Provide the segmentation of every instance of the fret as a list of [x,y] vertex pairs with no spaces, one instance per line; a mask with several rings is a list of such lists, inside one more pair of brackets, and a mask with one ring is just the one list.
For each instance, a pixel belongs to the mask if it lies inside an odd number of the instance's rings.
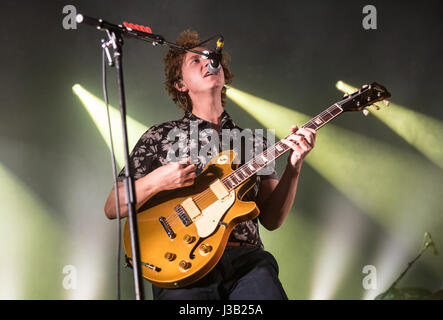
[[281,152],[284,151],[284,150],[280,144],[280,142],[278,142],[275,146],[275,147],[277,151],[277,152]]
[[339,105],[335,104],[328,109],[331,109],[330,113],[335,116],[336,116],[342,112],[343,110]]
[[318,127],[319,129],[319,126],[312,120],[308,121],[304,126],[301,127],[307,127],[317,130]]
[[333,108],[331,108],[331,107],[326,110],[333,118],[338,114],[334,114],[333,111],[337,109]]
[[[290,149],[291,148],[279,140],[278,142],[271,147],[267,149],[261,154],[256,156],[250,161],[237,168],[235,171],[223,179],[223,182],[228,189],[231,190],[253,175],[259,170],[263,168],[278,157]],[[343,110],[338,104],[334,104],[310,120],[301,127],[306,128],[311,128],[316,130],[320,128],[340,114]]]
[[250,175],[248,173],[243,171],[245,169],[241,167],[239,169],[240,174],[244,177],[242,178],[245,179]]
[[323,118],[322,120],[321,116],[317,116],[313,121],[314,121],[315,125],[320,126],[324,123]]
[[267,157],[263,154],[259,156],[260,158],[263,162],[265,164],[269,161]]
[[317,130],[315,129],[319,128],[312,122],[310,121],[301,127],[305,128],[309,128]]
[[278,146],[281,150],[280,152],[279,150],[279,155],[280,155],[286,152],[289,148],[287,145],[280,141],[279,141],[277,145],[276,143],[276,147]]
[[269,161],[273,160],[275,157],[276,149],[275,151],[275,146],[276,145],[272,146],[267,149],[266,149],[264,153],[265,153],[268,160]]
[[326,122],[330,121],[333,117],[333,116],[332,114],[328,112],[327,114],[323,115],[322,114],[322,119]]
[[243,171],[244,169],[241,167],[237,169],[236,172],[238,172],[242,178],[241,181],[242,181],[246,180],[249,176],[249,174],[248,174]]
[[228,190],[233,188],[233,186],[230,182],[230,181],[229,177],[225,177],[227,178],[223,179],[223,181],[225,185]]
[[257,167],[257,170],[259,170],[264,167],[265,163],[261,157],[258,157],[254,159],[256,165],[257,165],[256,169]]

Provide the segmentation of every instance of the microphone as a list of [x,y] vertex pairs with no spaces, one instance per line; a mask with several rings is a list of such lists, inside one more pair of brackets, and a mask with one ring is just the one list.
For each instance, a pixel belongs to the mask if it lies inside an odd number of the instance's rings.
[[209,73],[214,74],[214,75],[219,73],[221,68],[221,63],[222,54],[221,54],[224,43],[224,40],[222,36],[217,40],[216,47],[214,51],[214,52],[209,54],[209,58],[211,59],[207,66],[207,69]]
[[429,240],[430,241],[426,241],[425,246],[427,247],[431,246],[433,249],[434,255],[438,255],[438,251],[435,245],[435,243],[434,243],[430,233],[428,232],[426,232],[425,235]]

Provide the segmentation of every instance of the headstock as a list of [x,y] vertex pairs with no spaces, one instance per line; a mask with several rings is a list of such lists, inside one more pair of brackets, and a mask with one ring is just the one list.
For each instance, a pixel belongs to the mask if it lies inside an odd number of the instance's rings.
[[[364,108],[382,100],[387,107],[389,104],[389,102],[384,100],[391,96],[391,95],[386,88],[374,82],[369,85],[365,85],[360,89],[351,94],[345,94],[344,98],[340,102],[336,103],[343,109],[343,112],[348,111],[362,111],[366,115],[370,112]],[[379,110],[379,106],[373,105],[378,110]]]

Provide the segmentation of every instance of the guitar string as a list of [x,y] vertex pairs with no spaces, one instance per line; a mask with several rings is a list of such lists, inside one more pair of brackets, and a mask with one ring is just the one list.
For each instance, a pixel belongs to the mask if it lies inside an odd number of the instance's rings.
[[[263,167],[260,169],[261,164],[256,163],[253,159],[247,163],[238,168],[222,179],[223,182],[225,182],[233,176],[235,176],[235,172],[238,172],[239,169],[242,174],[238,176],[247,176],[243,180],[250,178],[252,176],[258,171],[267,165],[268,165],[268,162],[272,162],[273,160],[268,159],[268,154],[273,151],[275,156],[275,150],[276,152],[274,145],[264,151],[261,155],[257,156],[265,155],[268,161],[263,163]],[[207,199],[214,194],[210,192],[210,189],[206,189],[206,190],[196,196],[197,197],[191,198],[195,201],[203,201]],[[178,217],[177,213],[170,215],[166,217],[166,221],[172,226],[176,222]],[[251,161],[252,166],[254,167],[256,172],[252,171],[252,174],[244,174],[244,167],[250,163]],[[237,183],[236,184],[234,180],[234,189],[243,182]],[[254,164],[258,164],[260,168],[255,168]],[[284,150],[283,154],[285,152],[288,150]],[[281,155],[277,152],[278,156]],[[286,146],[286,144],[285,147],[290,148]],[[231,184],[230,182],[227,183]]]
[[[249,178],[254,175],[258,171],[266,166],[270,162],[274,161],[275,158],[271,160],[267,158],[269,151],[275,151],[275,146],[281,143],[281,140],[273,146],[267,149],[261,154],[245,164],[241,166],[222,179],[222,182],[227,182],[233,185],[233,187],[230,191],[235,188],[243,182],[237,183],[232,179],[234,175],[237,180],[236,172],[240,178],[244,180]],[[329,110],[334,107],[338,108],[337,107],[336,103],[327,109],[322,112],[302,126],[303,129],[311,125],[313,125],[315,129],[317,129],[323,126],[339,115],[341,112],[335,115]],[[199,194],[195,198],[191,198],[195,201],[201,201],[206,200],[213,195],[210,191],[210,189],[206,189],[206,190]],[[171,224],[175,224],[177,222],[178,214],[172,214],[167,217],[167,219]],[[255,162],[254,160],[262,155],[264,155],[268,161],[268,162],[264,162],[262,168],[260,163]],[[249,163],[254,167],[256,172],[247,169],[253,173],[249,174],[245,170],[247,167]],[[319,125],[313,121],[315,119],[320,117],[323,122]],[[325,120],[323,117],[328,114],[332,117]],[[260,168],[255,168],[254,164],[258,164]],[[284,144],[283,148],[290,148]],[[284,138],[287,139],[292,133]],[[287,149],[282,152],[282,154],[287,151]],[[233,184],[229,181],[231,180],[234,182]],[[277,157],[281,155],[277,153]],[[246,176],[245,178],[241,178],[242,176]]]
[[[222,179],[223,183],[224,182],[233,175],[238,170],[240,170],[242,176],[246,176],[247,177],[242,179],[245,180],[249,178],[255,174],[256,172],[252,172],[251,174],[245,174],[242,168],[250,162],[254,163],[254,160],[252,160],[238,168]],[[202,192],[196,196],[192,198],[195,201],[202,201],[207,200],[210,196],[214,196],[210,189],[206,189],[206,190]],[[178,217],[177,213],[170,215],[166,217],[166,220],[170,225],[176,221]],[[271,151],[275,151],[274,145],[264,151],[262,154],[266,154],[266,156]],[[236,187],[235,184],[240,184],[243,182],[239,183],[235,183],[235,180],[234,182],[235,187],[228,191],[230,191]],[[257,172],[258,170],[262,168],[259,168],[259,169],[254,167]],[[270,163],[272,160],[267,159]],[[265,166],[268,163],[264,163]]]
[[[229,184],[233,184],[229,180],[233,180],[234,189],[243,182],[237,183],[231,178],[233,177],[237,178],[235,175],[236,171],[240,178],[245,175],[244,171],[247,167],[250,163],[255,169],[255,173],[249,169],[252,173],[246,175],[246,178],[242,178],[245,180],[249,178],[255,174],[261,169],[268,165],[268,162],[272,162],[276,157],[272,160],[268,159],[268,155],[269,151],[275,151],[277,144],[281,144],[281,140],[273,146],[267,149],[261,154],[257,156],[253,159],[235,170],[222,179],[222,183],[227,181]],[[335,118],[339,114],[335,115],[328,110],[332,108],[337,106],[335,104],[330,107],[322,112],[302,126],[302,128],[305,128],[312,124],[317,129],[330,121]],[[195,201],[203,201],[208,199],[213,194],[209,188],[205,190],[192,199]],[[177,213],[170,215],[166,217],[166,221],[171,225],[176,223],[178,217]],[[263,167],[260,168],[261,164],[254,161],[254,160],[262,155],[264,155],[268,161],[263,163]],[[322,125],[318,125],[312,120],[320,117],[323,121]],[[328,114],[332,116],[332,117],[326,120],[323,117]],[[255,168],[254,164],[258,164],[259,168]],[[282,148],[289,148],[286,144]],[[287,139],[292,133],[287,136],[283,139]],[[282,152],[283,153],[287,151],[287,149]],[[238,174],[239,171],[242,175]],[[280,156],[277,151],[278,156]]]
[[[258,171],[269,164],[267,163],[274,161],[269,159],[268,158],[268,162],[267,162],[263,163],[263,167],[260,168],[261,165],[255,162],[253,158],[251,161],[250,161],[238,168],[222,179],[223,182],[226,182],[237,170],[241,171],[242,176],[247,176],[243,180],[247,179],[254,175]],[[192,198],[195,201],[203,201],[214,195],[209,188],[205,190],[196,196]],[[166,221],[170,226],[174,225],[182,219],[178,220],[179,216],[176,212],[166,217]],[[250,162],[254,165],[254,163],[259,165],[259,168],[255,168],[255,173],[253,170],[251,174],[245,174],[242,168]],[[264,151],[261,155],[264,154],[267,159],[268,153],[276,151],[274,145]],[[234,180],[234,187],[228,191],[231,191],[243,182],[236,184]]]
[[[264,151],[263,153],[258,156],[265,155],[268,161],[268,162],[263,163],[263,167],[260,167],[261,165],[255,162],[254,159],[241,166],[222,179],[223,183],[224,182],[232,177],[237,170],[240,170],[241,174],[247,178],[242,178],[245,180],[253,176],[256,172],[265,167],[268,163],[274,161],[267,158],[269,152],[274,152],[274,156],[276,151],[277,151],[277,156],[279,156],[279,151],[276,150],[274,145]],[[202,201],[207,200],[210,196],[214,196],[210,189],[206,189],[206,190],[202,192],[193,198],[191,198],[195,201]],[[177,213],[174,213],[166,217],[166,220],[170,226],[175,225],[179,217]],[[245,174],[242,168],[247,166],[250,162],[256,170],[250,174]],[[234,189],[243,182],[239,183],[234,182],[234,187],[230,191]],[[255,168],[254,164],[258,164],[260,168]],[[282,154],[288,150],[284,150],[281,154]],[[285,147],[289,148],[288,146],[284,145]],[[279,141],[276,145],[281,142]]]
[[[235,176],[235,172],[239,172],[241,173],[240,177],[245,176],[247,177],[242,179],[245,180],[254,175],[258,170],[262,169],[259,163],[259,169],[255,168],[254,164],[255,162],[253,158],[251,163],[256,170],[256,172],[251,171],[253,173],[245,175],[244,171],[249,163],[244,164],[238,168],[222,179],[223,182],[227,182],[231,184],[228,180]],[[311,120],[301,127],[304,128],[311,124],[317,129],[321,127],[333,119],[341,113],[341,112],[335,115],[329,112],[330,107],[315,118],[321,117],[323,121],[319,126]],[[178,216],[177,214],[173,214],[168,216],[167,221],[169,221],[171,227],[175,225],[175,231],[180,230],[185,226],[182,224],[176,225],[181,220],[177,220]],[[202,201],[206,199],[212,195],[209,188],[198,194],[195,198],[191,198],[195,201]],[[267,159],[268,151],[275,151],[275,146],[281,142],[280,141],[270,148],[266,149],[262,154],[258,156],[265,155]],[[326,112],[333,116],[325,121],[322,116]],[[242,183],[236,183],[234,179],[233,187],[230,191]],[[265,166],[269,163],[265,162],[262,164]],[[287,151],[288,150],[283,150],[282,154]],[[281,156],[277,152],[277,156]],[[289,148],[289,147],[285,145],[283,146]]]
[[[275,155],[277,152],[277,156],[279,156],[288,150],[284,148],[290,148],[286,145],[282,146],[284,151],[279,154],[275,147],[276,145],[281,143],[281,140],[273,146],[267,149],[261,154],[246,163],[238,168],[222,179],[223,182],[227,182],[235,187],[230,190],[234,189],[243,182],[237,183],[232,179],[236,172],[240,177],[245,176],[244,181],[252,176],[261,169],[263,168],[275,159],[276,157],[274,156],[274,159],[268,159],[268,155],[271,151]],[[208,199],[212,194],[210,189],[206,189],[206,190],[191,199],[195,201],[203,201]],[[177,212],[166,217],[166,221],[170,224],[174,223],[178,217]],[[255,161],[255,159],[261,156],[262,155],[266,156],[267,161],[263,163],[263,166]],[[254,171],[247,169],[253,173],[250,174],[245,173],[245,168],[250,164],[254,167]],[[257,169],[254,164],[259,165]],[[234,183],[229,182],[232,180]],[[286,138],[290,136],[289,134]],[[238,173],[240,171],[241,175]]]

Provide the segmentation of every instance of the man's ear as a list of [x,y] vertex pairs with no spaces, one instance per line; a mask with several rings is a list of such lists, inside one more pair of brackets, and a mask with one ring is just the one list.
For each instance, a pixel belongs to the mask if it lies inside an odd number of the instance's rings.
[[182,81],[176,81],[174,84],[174,86],[178,91],[183,92],[187,92],[188,90],[187,88]]

